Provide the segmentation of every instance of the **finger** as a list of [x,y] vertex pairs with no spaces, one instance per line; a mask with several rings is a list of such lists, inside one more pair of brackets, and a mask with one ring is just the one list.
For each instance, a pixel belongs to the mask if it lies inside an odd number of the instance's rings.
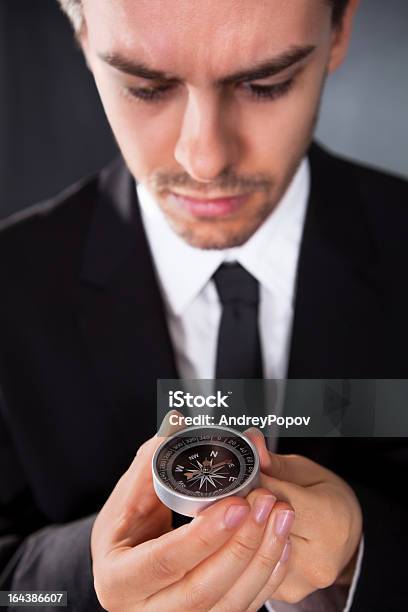
[[271,462],[271,455],[266,446],[264,435],[259,429],[253,427],[243,432],[256,446],[260,459],[261,471],[260,486],[267,489],[279,499],[288,503],[295,509],[296,521],[293,532],[301,537],[305,537],[303,531],[299,526],[299,522],[305,514],[309,514],[310,504],[310,492],[300,485],[280,480],[269,475]]
[[264,436],[258,428],[250,428],[243,433],[256,445],[260,457],[261,471],[260,485],[269,490],[280,500],[286,501],[294,508],[296,517],[293,533],[296,537],[309,539],[316,536],[316,528],[319,529],[320,521],[316,520],[319,514],[320,497],[317,490],[320,484],[329,478],[336,477],[331,472],[305,457],[294,455],[284,455],[274,454],[267,450]]
[[[344,504],[343,491],[334,483],[323,482],[309,487],[304,487],[287,482],[278,480],[261,473],[260,480],[260,485],[267,489],[279,499],[287,502],[294,508],[296,516],[292,532],[296,537],[306,541],[335,541],[335,536],[342,533],[349,528],[349,516],[348,507]],[[337,524],[337,529],[333,533],[333,524]],[[342,524],[343,529],[339,528]]]
[[[148,532],[148,522],[163,525],[163,532],[168,530],[171,525],[171,511],[163,505],[156,495],[153,485],[151,463],[154,452],[165,438],[161,436],[155,435],[140,446],[128,470],[123,474],[110,495],[107,506],[111,509],[110,523],[112,528],[106,535],[109,540],[110,549],[123,547],[126,543],[133,546],[139,542],[139,534],[144,531]],[[170,415],[179,413],[174,410],[166,414],[158,433],[169,435],[178,431],[180,427],[172,426],[170,422]],[[160,521],[154,519],[159,512],[162,516]]]
[[287,576],[292,547],[290,537],[285,544],[280,558],[278,562],[267,581],[267,582],[263,588],[249,606],[248,608],[248,612],[257,612],[265,603],[267,601],[274,598],[274,594],[284,581]]
[[298,455],[284,455],[270,452],[267,448],[265,438],[259,429],[253,427],[244,432],[247,437],[256,445],[260,457],[261,471],[270,476],[277,479],[290,482],[302,486],[312,486],[324,480],[335,477],[335,474],[308,458]]
[[276,501],[275,497],[270,495],[267,490],[258,489],[250,495],[256,498],[251,508],[251,513],[235,534],[215,554],[208,556],[178,584],[173,585],[154,598],[155,609],[162,609],[167,605],[168,609],[179,609],[187,612],[198,609],[211,609],[233,586],[248,565],[260,546],[268,517]]
[[270,453],[267,449],[262,432],[254,427],[244,432],[257,447],[261,462],[261,472],[260,485],[273,493],[279,500],[283,500],[292,505],[295,510],[296,517],[293,532],[295,537],[305,540],[312,540],[321,537],[326,511],[329,515],[334,502],[329,500],[327,493],[327,486],[329,482],[335,485],[340,480],[334,473],[305,457],[296,455],[282,455]]
[[[134,589],[143,599],[182,579],[186,574],[223,546],[245,520],[249,513],[249,505],[244,499],[232,497],[214,504],[203,511],[189,523],[158,538],[141,544],[135,548],[129,549],[128,554],[122,555],[123,571],[127,573]],[[163,600],[163,609],[168,609],[167,602]],[[132,569],[129,577],[129,568]],[[159,605],[156,609],[162,609]]]
[[280,500],[285,502],[291,506],[295,512],[295,521],[292,530],[294,537],[304,540],[309,540],[316,537],[316,534],[321,527],[321,510],[319,497],[314,494],[314,489],[293,484],[278,480],[261,473],[260,480],[260,486],[268,490]]
[[258,428],[252,427],[243,432],[246,437],[256,446],[260,460],[260,467],[263,472],[269,467],[270,459],[269,455],[270,455],[268,448],[267,450],[266,442],[265,438],[262,432]]
[[311,585],[308,581],[304,579],[303,575],[292,571],[290,562],[285,576],[282,581],[272,594],[267,598],[276,601],[287,603],[292,602],[294,605],[299,602],[300,602],[313,593],[315,593],[320,588]]
[[308,458],[298,455],[282,455],[269,452],[269,463],[265,467],[264,472],[269,475],[277,479],[293,483],[302,486],[312,486],[331,479],[336,476],[331,471],[325,468]]
[[[183,417],[182,413],[174,409],[173,409],[166,413],[158,430],[156,436],[162,440],[186,428],[181,423],[180,417]],[[175,417],[179,417],[174,423],[174,419],[171,417]]]
[[137,451],[136,455],[128,470],[128,479],[127,484],[131,485],[134,480],[134,476],[135,472],[133,468],[139,465],[142,460],[149,462],[158,446],[167,438],[179,431],[185,429],[180,425],[173,424],[171,416],[182,416],[181,413],[176,410],[170,410],[165,416],[155,436],[154,436],[141,445]]
[[[251,604],[265,587],[276,569],[284,551],[294,518],[294,514],[290,507],[278,501],[275,505],[267,522],[260,545],[249,564],[229,591],[213,608],[214,612],[228,612],[232,610],[246,611]],[[284,572],[278,571],[274,578],[277,588]]]
[[122,489],[126,491],[126,499],[131,500],[135,495],[139,501],[141,492],[145,493],[147,488],[150,484],[150,490],[153,494],[151,466],[151,461],[155,451],[166,438],[184,428],[180,426],[172,425],[170,417],[173,415],[180,415],[179,411],[173,410],[166,414],[156,435],[151,438],[140,446],[131,464],[122,479]]

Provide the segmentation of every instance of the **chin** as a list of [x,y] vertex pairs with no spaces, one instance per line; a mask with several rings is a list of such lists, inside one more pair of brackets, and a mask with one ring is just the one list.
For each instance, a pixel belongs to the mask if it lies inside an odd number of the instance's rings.
[[211,223],[198,221],[194,223],[187,224],[174,222],[174,220],[169,220],[172,229],[186,242],[192,247],[205,250],[219,250],[228,249],[241,246],[252,236],[264,220],[264,219],[251,223],[233,227],[228,227],[228,223],[217,222]]
[[177,213],[172,207],[168,207],[165,202],[159,201],[161,209],[168,223],[174,232],[192,247],[205,250],[222,250],[241,246],[247,242],[269,216],[275,207],[275,200],[267,199],[243,210],[238,214],[230,217],[206,218],[195,218]]

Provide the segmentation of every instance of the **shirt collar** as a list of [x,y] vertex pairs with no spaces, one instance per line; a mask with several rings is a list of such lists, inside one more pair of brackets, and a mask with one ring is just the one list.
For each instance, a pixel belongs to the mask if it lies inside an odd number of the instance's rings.
[[190,246],[172,230],[155,199],[143,184],[137,183],[137,192],[142,214],[142,219],[150,247],[158,279],[167,308],[175,315],[180,315],[207,284],[219,266],[225,261],[237,261],[258,280],[261,285],[273,294],[290,303],[292,300],[299,250],[310,187],[310,172],[308,160],[304,158],[290,184],[277,206],[261,226],[244,245],[230,249],[220,250],[205,250]]

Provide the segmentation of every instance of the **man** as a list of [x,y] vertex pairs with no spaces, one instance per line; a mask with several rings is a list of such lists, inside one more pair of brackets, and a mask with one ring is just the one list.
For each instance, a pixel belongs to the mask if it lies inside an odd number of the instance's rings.
[[[173,530],[171,513],[155,498],[149,466],[155,446],[155,383],[158,378],[266,377],[311,378],[406,378],[407,296],[404,288],[407,185],[402,181],[333,157],[311,143],[325,77],[341,65],[348,45],[357,0],[198,1],[60,0],[73,23],[125,161],[4,223],[0,234],[0,276],[3,295],[0,307],[0,381],[4,396],[1,412],[0,585],[7,590],[67,590],[71,610],[92,610],[258,610],[267,599],[268,610],[402,610],[408,594],[404,569],[406,504],[401,485],[407,464],[405,439],[363,440],[279,440],[278,454],[267,452],[262,435],[247,432],[259,448],[263,475],[260,487],[244,500],[231,498],[214,505],[188,524]],[[226,320],[229,300],[223,298],[226,284],[245,302],[247,288],[260,296],[251,300],[251,320],[243,331]],[[235,336],[248,343],[249,351],[237,351]],[[259,330],[253,330],[254,316],[259,318]]]

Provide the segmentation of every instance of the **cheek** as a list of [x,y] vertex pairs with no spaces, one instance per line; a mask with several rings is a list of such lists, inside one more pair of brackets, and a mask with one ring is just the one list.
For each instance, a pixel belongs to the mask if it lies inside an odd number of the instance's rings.
[[244,141],[249,155],[252,160],[251,165],[259,169],[272,170],[276,178],[285,176],[299,160],[309,143],[317,114],[322,87],[324,70],[320,65],[306,73],[299,75],[288,95],[278,100],[258,102],[249,107],[244,121],[245,129]]
[[176,163],[174,156],[175,145],[177,136],[177,118],[173,108],[158,105],[157,108],[129,98],[121,91],[120,86],[104,74],[96,72],[94,74],[96,84],[110,125],[120,149],[133,175],[142,181],[154,171],[165,168],[174,170]]

